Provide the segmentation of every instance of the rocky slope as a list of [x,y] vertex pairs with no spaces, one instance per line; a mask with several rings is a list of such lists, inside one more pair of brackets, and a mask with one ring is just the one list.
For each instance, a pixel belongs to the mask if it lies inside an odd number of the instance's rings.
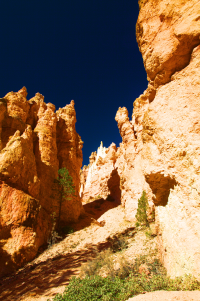
[[[119,108],[116,118],[122,139],[122,143],[115,153],[115,158],[112,162],[112,167],[106,175],[108,184],[112,170],[117,170],[120,179],[121,203],[125,206],[126,216],[128,220],[134,221],[139,199],[145,190],[147,194],[149,203],[149,214],[155,214],[158,234],[158,245],[162,261],[167,269],[168,273],[172,277],[191,273],[199,279],[200,263],[200,236],[199,232],[200,216],[200,184],[199,180],[200,166],[200,71],[200,4],[199,0],[175,0],[171,1],[163,0],[139,0],[140,11],[136,27],[138,45],[142,54],[149,84],[147,90],[138,98],[134,102],[132,120],[129,120],[127,108]],[[109,162],[104,158],[97,163],[91,182],[100,181],[99,187],[104,181],[102,172]],[[94,195],[93,190],[89,194]]]
[[55,107],[52,103],[45,104],[43,96],[38,93],[31,99],[27,101],[27,92],[25,87],[16,93],[12,92],[8,93],[5,97],[0,99],[0,276],[4,275],[23,265],[26,262],[34,258],[39,248],[42,244],[46,243],[51,231],[52,223],[51,213],[55,212],[57,217],[60,198],[59,185],[55,181],[58,175],[58,168],[66,167],[73,178],[76,189],[76,197],[62,206],[61,222],[77,221],[82,209],[82,204],[78,196],[79,186],[79,173],[82,163],[82,142],[79,135],[76,133],[75,126],[76,119],[73,101],[63,109],[59,109],[55,114]]
[[[52,300],[57,293],[63,293],[67,284],[69,283],[71,277],[80,275],[80,273],[89,260],[93,259],[99,253],[106,250],[113,245],[119,248],[119,241],[126,241],[126,245],[121,251],[114,254],[114,258],[115,262],[120,261],[121,256],[125,256],[128,261],[132,263],[141,255],[144,255],[151,259],[157,256],[156,245],[156,237],[147,237],[144,230],[136,230],[133,223],[125,220],[124,208],[117,206],[112,202],[101,199],[87,203],[83,206],[86,214],[77,223],[71,224],[75,232],[67,235],[66,238],[47,249],[31,262],[26,265],[15,274],[4,278],[0,280],[0,300],[9,301],[43,301]],[[104,227],[100,225],[101,221],[105,221]],[[112,260],[111,257],[109,261],[111,264]]]

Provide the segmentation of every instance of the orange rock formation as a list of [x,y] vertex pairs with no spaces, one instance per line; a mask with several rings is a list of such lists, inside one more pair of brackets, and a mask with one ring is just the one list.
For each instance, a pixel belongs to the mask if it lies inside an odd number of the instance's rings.
[[112,171],[116,169],[120,179],[121,202],[125,207],[127,220],[135,220],[139,199],[145,190],[147,194],[149,203],[148,215],[155,212],[156,228],[158,232],[158,245],[162,260],[167,269],[168,273],[171,277],[187,274],[192,274],[200,279],[200,236],[199,232],[200,222],[200,120],[200,6],[199,0],[139,0],[140,11],[136,27],[138,45],[143,57],[149,83],[147,89],[140,97],[135,99],[132,120],[129,120],[127,108],[119,108],[116,118],[122,139],[119,149],[112,147],[112,157],[103,156],[90,165],[83,197],[95,196],[99,194],[104,197],[108,195],[108,184]]
[[51,215],[54,211],[58,215],[59,199],[59,189],[58,185],[55,181],[58,175],[58,168],[66,167],[73,178],[76,189],[76,196],[69,201],[64,203],[62,207],[61,222],[65,223],[77,220],[81,212],[82,208],[81,202],[78,195],[79,187],[79,173],[82,163],[82,142],[80,136],[76,133],[75,126],[76,119],[73,101],[63,109],[59,109],[55,114],[55,106],[52,104],[45,104],[43,95],[37,93],[33,98],[28,101],[26,100],[27,92],[25,87],[16,93],[12,92],[8,93],[4,98],[0,99],[0,276],[4,275],[21,266],[26,262],[34,258],[37,253],[39,247],[46,242],[50,234],[52,222]]
[[200,4],[199,0],[183,1],[149,0],[140,2],[140,11],[136,27],[137,39],[143,58],[149,82],[148,88],[134,103],[132,121],[128,120],[125,108],[119,108],[116,118],[123,141],[118,151],[119,155],[116,163],[119,167],[119,174],[124,180],[122,192],[122,202],[125,206],[128,219],[135,219],[138,201],[144,189],[148,195],[150,210],[155,206],[156,220],[158,231],[158,243],[162,260],[170,276],[177,276],[190,273],[198,277],[200,273],[200,236],[198,231],[200,223],[200,192],[199,188],[200,154],[200,80]]

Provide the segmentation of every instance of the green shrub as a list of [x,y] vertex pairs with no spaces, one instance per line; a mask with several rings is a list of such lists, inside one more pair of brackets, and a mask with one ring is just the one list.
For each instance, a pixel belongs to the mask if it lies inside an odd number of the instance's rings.
[[62,233],[67,235],[68,234],[74,233],[74,229],[72,227],[68,226],[65,226],[61,228],[61,231]]
[[60,195],[61,193],[59,204],[58,223],[58,230],[60,227],[60,223],[62,207],[62,204],[64,201],[71,200],[72,196],[75,196],[75,188],[72,177],[69,175],[69,171],[65,167],[58,170],[58,176],[57,181],[60,186]]
[[53,301],[100,301],[98,300],[106,301],[124,301],[133,296],[146,292],[150,292],[158,290],[176,291],[179,290],[200,290],[200,283],[192,277],[188,276],[184,278],[180,277],[174,279],[170,279],[169,277],[161,275],[152,275],[149,277],[143,274],[142,275],[138,274],[139,275],[130,274],[128,278],[122,279],[116,276],[114,279],[110,277],[104,278],[100,276],[88,276],[83,279],[77,278],[72,278],[63,295],[57,294]]
[[86,278],[82,279],[73,277],[70,282],[65,291],[63,295],[59,294],[52,300],[57,301],[97,301],[101,300],[106,301],[121,300],[117,297],[121,291],[121,287],[123,286],[123,280],[117,278],[113,280],[110,278],[103,278],[99,276],[95,276],[89,277],[87,276]]
[[[82,271],[84,278],[77,278],[73,277],[70,281],[69,285],[67,286],[63,295],[57,294],[53,300],[54,301],[100,301],[98,300],[107,301],[124,301],[133,296],[146,292],[150,292],[158,290],[174,291],[187,290],[200,290],[200,283],[194,278],[190,276],[180,277],[173,279],[166,276],[166,271],[158,259],[151,260],[148,255],[142,255],[136,258],[134,265],[129,263],[123,256],[118,257],[119,268],[116,270],[114,267],[113,255],[112,250],[108,249],[97,254],[96,258],[87,262]],[[147,264],[150,274],[148,275],[139,273],[139,268],[141,264]],[[102,268],[106,268],[107,275],[103,277],[98,274]]]
[[143,225],[148,226],[147,212],[148,202],[146,195],[146,193],[144,190],[143,193],[141,197],[138,201],[138,207],[137,211],[136,216],[137,221],[136,226]]

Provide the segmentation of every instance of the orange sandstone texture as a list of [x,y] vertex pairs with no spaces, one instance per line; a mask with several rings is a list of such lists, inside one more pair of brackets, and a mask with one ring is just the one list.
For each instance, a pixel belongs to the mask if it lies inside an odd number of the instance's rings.
[[145,189],[149,202],[149,211],[155,210],[155,215],[158,232],[158,245],[162,260],[167,269],[169,275],[173,277],[188,274],[192,274],[200,279],[200,176],[200,47],[200,2],[196,0],[175,0],[171,1],[165,0],[140,0],[140,11],[136,27],[138,45],[143,57],[144,64],[149,82],[148,88],[134,103],[132,121],[128,120],[126,108],[119,108],[116,118],[122,138],[122,142],[117,152],[116,164],[122,182],[121,191],[122,203],[125,207],[127,219],[134,220],[138,204],[138,200]]
[[62,208],[61,221],[63,224],[77,220],[81,213],[82,207],[79,195],[79,174],[82,163],[82,142],[80,136],[76,133],[75,126],[76,119],[73,101],[63,109],[59,109],[55,114],[55,107],[52,103],[45,104],[43,95],[37,93],[33,98],[28,101],[26,100],[27,92],[25,87],[16,93],[12,92],[8,93],[5,97],[0,99],[0,259],[0,276],[4,275],[21,266],[26,262],[33,259],[37,253],[39,247],[48,241],[52,224],[51,214],[54,212],[58,215],[59,202],[60,198],[59,187],[55,180],[57,177],[59,168],[66,167],[73,178],[76,189],[75,196],[68,202],[64,202]]
[[80,171],[82,164],[82,158],[83,160],[82,152],[83,142],[80,137],[77,133],[75,127],[76,119],[76,115],[74,107],[74,101],[72,100],[70,104],[61,109],[56,112],[57,118],[57,144],[58,152],[59,168],[65,167],[69,170],[69,174],[72,176],[75,187],[75,191],[76,197],[72,198],[66,202],[62,203],[62,210],[61,219],[71,221],[77,221],[82,211],[82,204],[80,200],[79,194],[80,182]]

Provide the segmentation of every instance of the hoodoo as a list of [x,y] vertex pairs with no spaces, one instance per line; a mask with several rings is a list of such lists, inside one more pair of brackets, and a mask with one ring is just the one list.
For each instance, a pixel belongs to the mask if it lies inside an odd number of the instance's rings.
[[61,215],[61,222],[64,223],[77,220],[80,215],[82,209],[82,205],[78,195],[79,185],[79,173],[82,163],[82,147],[83,143],[80,137],[76,132],[75,128],[76,116],[73,101],[55,113],[55,106],[50,103],[46,104],[42,95],[38,93],[31,99],[27,101],[27,92],[25,87],[24,87],[16,93],[12,92],[8,93],[5,97],[0,99],[0,276],[5,275],[29,261],[35,257],[40,246],[47,242],[51,231],[52,223],[52,213],[58,214],[58,210],[60,197],[58,184],[56,182],[59,168],[66,167],[73,178],[76,196],[67,202],[63,203]]

